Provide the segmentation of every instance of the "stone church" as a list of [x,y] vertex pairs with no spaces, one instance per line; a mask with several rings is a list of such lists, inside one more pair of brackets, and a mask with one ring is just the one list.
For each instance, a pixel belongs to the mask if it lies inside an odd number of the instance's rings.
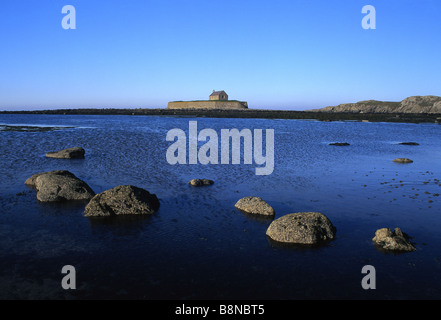
[[223,91],[217,91],[213,90],[212,94],[209,96],[209,100],[220,100],[224,101],[228,100],[228,96],[226,92],[222,90]]

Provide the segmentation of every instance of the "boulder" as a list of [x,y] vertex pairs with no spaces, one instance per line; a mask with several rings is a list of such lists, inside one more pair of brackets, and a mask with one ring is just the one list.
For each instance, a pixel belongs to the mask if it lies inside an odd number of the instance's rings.
[[375,244],[382,249],[389,251],[398,251],[407,252],[416,251],[416,248],[410,243],[408,239],[409,239],[408,235],[402,232],[400,228],[396,228],[393,232],[388,228],[383,228],[376,231],[375,236],[372,240]]
[[350,144],[345,142],[343,143],[338,142],[336,143],[331,143],[328,145],[339,146],[349,146]]
[[70,172],[65,170],[56,170],[58,171],[53,171],[36,174],[32,176],[25,181],[26,186],[34,187],[37,191],[37,199],[42,202],[52,202],[74,200],[90,200],[95,194],[93,190],[83,181]]
[[266,234],[272,240],[281,243],[309,245],[316,245],[325,243],[335,238],[336,229],[327,217],[321,213],[315,212],[300,212],[285,215],[273,221],[268,228]]
[[255,197],[249,196],[251,197],[245,197],[237,201],[235,205],[236,208],[242,212],[249,214],[265,216],[271,216],[271,217],[275,215],[275,212],[273,208],[266,202],[259,197]]
[[40,176],[46,174],[51,174],[67,176],[74,177],[76,176],[70,172],[66,170],[56,170],[54,171],[39,173],[33,175],[25,181],[25,184],[29,186],[35,188],[36,183],[36,179]]
[[211,185],[215,182],[214,181],[207,179],[193,179],[188,183],[192,186],[197,186],[195,187]]
[[84,158],[85,152],[84,148],[78,147],[72,147],[74,148],[69,148],[62,150],[54,152],[48,152],[45,156],[51,158],[66,159],[79,159]]
[[92,198],[85,208],[84,216],[89,217],[100,216],[133,215],[152,214],[158,210],[160,205],[159,201],[155,194],[151,194],[146,190],[130,185],[122,185],[124,186],[119,186],[96,195]]
[[394,162],[398,163],[402,163],[404,164],[409,163],[413,163],[413,160],[406,158],[397,158],[393,160]]

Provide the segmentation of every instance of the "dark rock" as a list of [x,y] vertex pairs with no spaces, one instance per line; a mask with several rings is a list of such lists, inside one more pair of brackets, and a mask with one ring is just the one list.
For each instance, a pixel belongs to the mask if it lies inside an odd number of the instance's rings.
[[28,191],[23,191],[15,194],[17,195],[15,196],[24,196],[30,192]]
[[249,214],[257,215],[270,216],[274,216],[275,212],[273,208],[266,202],[259,197],[253,197],[249,196],[251,197],[245,197],[239,200],[235,205],[236,208],[242,212]]
[[32,126],[12,125],[0,125],[0,131],[25,132],[44,132],[60,130],[69,129],[74,127],[60,127],[40,126]]
[[213,185],[214,181],[207,179],[194,179],[189,182],[190,185],[198,187],[201,186]]
[[420,143],[413,142],[402,142],[398,144],[403,145],[418,146],[419,144]]
[[351,144],[344,142],[346,143],[331,143],[328,145],[339,146],[348,146]]
[[298,213],[292,213],[281,217],[273,221],[268,228],[266,233],[269,238],[277,242],[284,243],[313,245],[322,244],[334,239],[335,237],[336,229],[327,217],[321,213],[315,212],[300,212]]
[[45,156],[51,158],[66,159],[79,159],[84,158],[85,152],[84,148],[78,147],[72,147],[74,148],[69,148],[62,150],[54,152],[48,152]]
[[83,181],[76,177],[75,175],[68,171],[62,170],[53,171],[36,174],[32,176],[25,181],[26,186],[34,187],[37,191],[37,199],[42,202],[53,202],[71,200],[89,200],[95,195],[94,191]]
[[396,228],[393,232],[388,228],[383,228],[377,230],[373,239],[372,239],[375,244],[382,249],[388,251],[396,251],[407,252],[416,251],[416,248],[410,243],[408,239],[409,239],[408,235],[402,232],[400,228]]
[[146,190],[130,185],[125,185],[123,186],[119,186],[96,195],[90,201],[86,207],[84,212],[86,217],[101,216],[130,215],[152,214],[158,210],[160,205],[159,201],[155,194],[151,194]]

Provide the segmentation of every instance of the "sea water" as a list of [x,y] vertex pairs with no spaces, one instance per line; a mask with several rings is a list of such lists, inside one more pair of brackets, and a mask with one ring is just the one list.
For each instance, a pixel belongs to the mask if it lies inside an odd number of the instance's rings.
[[[0,115],[0,298],[9,299],[441,299],[441,197],[441,126],[434,124],[344,122],[324,122],[299,120],[227,119],[152,116],[21,115]],[[274,171],[268,175],[256,175],[254,166],[244,164],[170,165],[165,156],[171,142],[166,140],[167,132],[175,127],[187,131],[190,121],[197,121],[199,128],[210,128],[218,132],[224,129],[274,130]],[[119,185],[135,185],[157,195],[160,202],[160,210],[151,216],[115,217],[111,219],[87,218],[83,216],[85,203],[39,203],[33,190],[23,184],[33,174],[52,170],[69,170],[99,193]],[[276,218],[294,212],[315,211],[325,214],[337,228],[336,239],[321,248],[281,247],[269,242],[265,234],[271,220],[254,218],[235,210],[234,205],[241,197],[259,196],[275,208]],[[410,237],[418,251],[398,254],[379,251],[372,242],[376,229],[400,227]],[[77,146],[86,149],[85,159],[48,159],[45,153]],[[72,265],[76,271],[76,290],[65,290],[62,286],[62,267]],[[362,288],[363,268],[368,264],[376,269],[376,289],[367,290]],[[196,188],[187,184],[193,178],[206,178],[215,181],[211,186]],[[413,159],[412,164],[397,164],[392,160],[401,157]],[[19,126],[42,127],[46,130],[21,130]],[[334,142],[348,142],[349,146],[329,146]],[[399,145],[409,141],[418,142],[418,146]]]

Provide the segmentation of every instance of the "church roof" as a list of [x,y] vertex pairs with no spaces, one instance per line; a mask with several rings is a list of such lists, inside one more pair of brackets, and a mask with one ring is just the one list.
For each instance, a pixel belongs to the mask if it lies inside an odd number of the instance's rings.
[[226,92],[222,90],[223,91],[213,91],[211,95],[209,96],[213,96],[220,95],[222,93],[226,94]]

